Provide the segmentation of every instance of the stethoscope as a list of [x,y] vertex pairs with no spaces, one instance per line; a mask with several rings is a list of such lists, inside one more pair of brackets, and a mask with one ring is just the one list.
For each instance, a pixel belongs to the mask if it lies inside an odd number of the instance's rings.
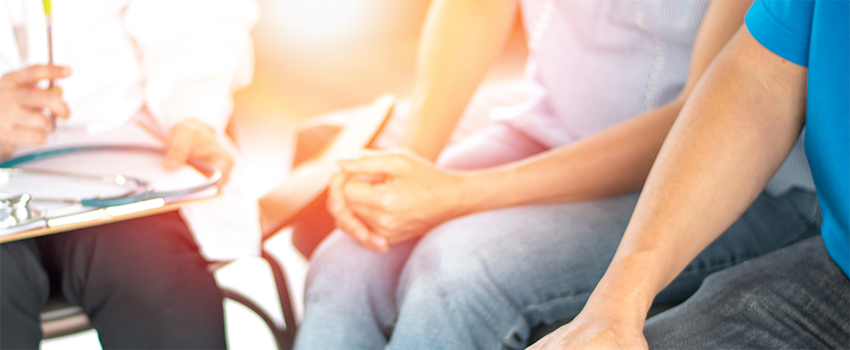
[[16,194],[7,198],[0,198],[0,228],[12,227],[36,220],[36,216],[44,217],[43,210],[31,207],[30,202],[58,202],[72,204],[77,204],[87,207],[102,208],[126,205],[154,199],[164,199],[189,196],[219,186],[222,176],[221,171],[203,162],[190,159],[189,164],[207,176],[207,180],[201,184],[177,190],[163,191],[156,191],[153,185],[142,179],[124,175],[93,175],[61,171],[20,168],[16,167],[30,162],[64,155],[88,152],[99,152],[108,151],[165,154],[164,149],[154,147],[127,145],[89,145],[57,148],[38,151],[10,159],[0,163],[0,176],[4,177],[34,175],[47,175],[80,179],[92,180],[131,188],[128,191],[115,196],[83,198],[56,198],[34,197],[27,193]]
[[106,207],[124,205],[155,198],[168,198],[184,196],[200,192],[219,185],[222,176],[221,171],[209,165],[199,161],[189,160],[191,165],[208,176],[206,182],[202,184],[183,189],[170,191],[155,191],[152,185],[141,179],[123,175],[91,175],[60,171],[19,168],[14,167],[31,162],[64,155],[87,152],[117,151],[124,152],[138,152],[160,154],[164,154],[165,150],[155,147],[119,145],[94,145],[92,146],[79,146],[58,148],[39,151],[20,156],[0,163],[0,172],[9,175],[41,174],[65,176],[84,179],[98,180],[124,186],[129,183],[135,184],[134,189],[129,193],[125,193],[118,196],[75,199],[37,198],[31,199],[37,201],[59,201],[67,203],[75,203],[90,207]]

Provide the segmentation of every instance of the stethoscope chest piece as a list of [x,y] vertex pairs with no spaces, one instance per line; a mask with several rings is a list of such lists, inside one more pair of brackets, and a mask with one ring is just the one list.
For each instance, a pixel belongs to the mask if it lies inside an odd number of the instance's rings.
[[33,205],[31,201],[32,197],[26,193],[6,198],[0,198],[0,229],[6,229],[24,226],[34,222],[42,221],[46,219],[46,212],[43,208]]

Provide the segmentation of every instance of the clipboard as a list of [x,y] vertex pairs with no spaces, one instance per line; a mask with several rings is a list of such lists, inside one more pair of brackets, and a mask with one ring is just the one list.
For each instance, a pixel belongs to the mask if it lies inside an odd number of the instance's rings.
[[[29,192],[33,205],[43,209],[45,213],[44,219],[14,227],[0,230],[0,243],[47,235],[172,211],[190,203],[217,197],[219,189],[214,186],[186,196],[169,198],[152,198],[128,204],[99,208],[83,206],[79,204],[56,202],[55,198],[67,198],[76,199],[88,197],[117,195],[120,189],[101,184],[89,183],[84,179],[45,175],[35,175],[13,182],[0,176],[0,192],[4,198]],[[155,190],[164,191],[195,186],[206,181],[205,175],[188,165],[176,171],[168,171],[162,168],[162,155],[154,153],[106,151],[97,151],[65,155],[35,161],[19,166],[26,169],[49,170],[91,175],[122,175],[141,179],[152,184]],[[82,138],[86,144],[95,145],[118,144],[163,148],[162,143],[140,124],[132,123],[122,128],[99,136]],[[19,153],[42,152],[43,148],[25,149]],[[68,146],[66,142],[57,141],[50,148]]]

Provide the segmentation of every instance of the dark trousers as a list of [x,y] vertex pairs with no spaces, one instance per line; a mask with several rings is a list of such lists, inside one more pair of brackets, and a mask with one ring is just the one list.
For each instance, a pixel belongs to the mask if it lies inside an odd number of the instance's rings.
[[828,255],[821,236],[816,236],[711,275],[705,279],[698,291],[684,303],[647,321],[644,331],[650,349],[850,349],[850,280]]
[[0,245],[0,349],[37,348],[42,336],[39,319],[40,312],[51,293],[61,295],[71,303],[81,306],[89,316],[104,348],[125,348],[148,349],[167,348],[218,349],[226,347],[221,294],[187,227],[177,212],[163,214]]

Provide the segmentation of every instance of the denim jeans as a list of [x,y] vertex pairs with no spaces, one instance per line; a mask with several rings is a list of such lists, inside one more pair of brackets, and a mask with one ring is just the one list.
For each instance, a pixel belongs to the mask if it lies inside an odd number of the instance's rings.
[[828,255],[821,237],[817,236],[709,276],[695,294],[684,303],[649,320],[645,326],[645,335],[651,349],[730,349],[734,348],[761,349],[850,349],[850,280]]
[[[316,250],[307,280],[304,317],[295,345],[297,349],[517,349],[525,347],[532,327],[571,318],[578,314],[612,259],[637,201],[638,192],[625,195],[583,202],[524,206],[478,213],[444,223],[417,241],[394,246],[385,255],[368,251],[341,232],[335,232]],[[777,197],[763,192],[751,206],[729,229],[698,256],[656,299],[656,303],[679,303],[692,295],[708,275],[814,236],[818,233],[820,218],[816,196],[813,192],[794,189]]]

